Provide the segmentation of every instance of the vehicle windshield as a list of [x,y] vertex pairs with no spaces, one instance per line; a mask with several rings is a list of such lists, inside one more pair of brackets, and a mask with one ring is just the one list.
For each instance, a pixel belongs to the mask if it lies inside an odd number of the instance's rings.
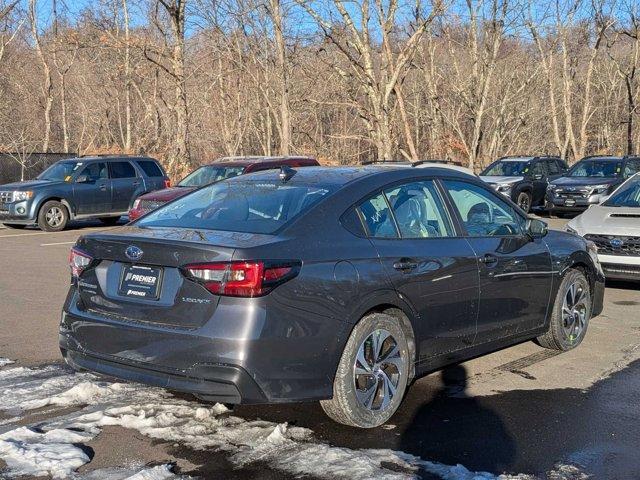
[[529,160],[503,159],[498,162],[490,166],[481,173],[482,176],[521,176],[528,171]]
[[221,182],[210,185],[185,196],[143,217],[136,225],[140,227],[172,227],[230,231],[247,233],[270,234],[275,232],[300,214],[308,209],[331,191],[334,187],[309,185],[291,185],[263,180],[264,181]]
[[640,207],[640,175],[636,175],[626,183],[608,199],[603,204],[604,206],[615,207]]
[[604,159],[590,159],[588,160],[582,160],[575,165],[567,172],[566,176],[571,177],[619,177],[622,169],[622,162],[618,162]]
[[74,173],[83,166],[83,162],[73,161],[61,161],[52,165],[39,175],[37,179],[41,180],[70,182]]
[[208,165],[199,168],[180,181],[177,185],[179,187],[199,187],[222,180],[240,175],[244,172],[244,167],[219,167]]

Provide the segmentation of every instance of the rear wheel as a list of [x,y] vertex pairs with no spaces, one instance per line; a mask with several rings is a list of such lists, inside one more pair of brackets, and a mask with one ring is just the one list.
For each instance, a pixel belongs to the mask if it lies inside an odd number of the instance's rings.
[[401,402],[407,385],[410,359],[407,338],[397,319],[382,313],[373,313],[362,318],[351,334],[343,352],[334,381],[333,399],[320,401],[323,410],[331,419],[343,424],[363,428],[374,428],[384,423],[394,414]]
[[63,230],[66,226],[69,218],[69,214],[67,209],[60,201],[47,201],[40,209],[38,216],[38,225],[42,230],[52,232]]
[[532,197],[530,193],[525,191],[523,191],[518,194],[516,203],[525,213],[529,213],[529,212],[531,208],[532,201]]
[[112,226],[117,224],[121,217],[101,217],[100,220],[102,223],[108,226]]
[[574,348],[580,344],[586,334],[591,314],[592,308],[589,283],[584,273],[576,269],[572,269],[565,274],[556,297],[548,331],[537,339],[538,343],[545,348],[566,351]]
[[12,224],[4,223],[3,225],[8,228],[15,229],[23,229],[27,226],[23,224]]

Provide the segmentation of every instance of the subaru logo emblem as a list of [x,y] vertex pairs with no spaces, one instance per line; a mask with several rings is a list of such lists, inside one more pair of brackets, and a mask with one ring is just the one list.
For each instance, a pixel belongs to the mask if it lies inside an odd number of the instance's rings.
[[131,260],[136,261],[141,259],[143,255],[143,251],[139,248],[135,246],[128,246],[125,251],[125,256]]
[[623,246],[624,242],[619,238],[614,238],[609,241],[610,245],[615,248],[619,248]]

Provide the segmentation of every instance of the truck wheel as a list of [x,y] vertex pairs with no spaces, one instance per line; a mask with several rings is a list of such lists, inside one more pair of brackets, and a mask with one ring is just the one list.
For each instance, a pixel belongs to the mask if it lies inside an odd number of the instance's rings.
[[119,221],[121,217],[102,217],[99,219],[104,225],[111,226],[116,225],[118,221]]
[[531,207],[532,201],[532,197],[530,193],[525,191],[523,191],[518,194],[517,198],[516,203],[525,213],[529,213]]
[[556,350],[565,351],[572,349],[581,343],[586,333],[592,310],[589,282],[582,271],[575,269],[571,269],[565,275],[556,296],[548,331],[536,339],[542,347]]
[[408,344],[405,334],[397,319],[389,315],[381,313],[373,313],[362,318],[353,330],[345,347],[335,376],[332,399],[320,401],[323,410],[331,419],[343,424],[363,428],[373,428],[383,424],[394,414],[401,402],[407,385],[410,362]]
[[61,202],[55,201],[47,201],[42,206],[38,214],[38,225],[43,231],[53,232],[62,231],[67,225],[69,218],[69,214],[67,209]]

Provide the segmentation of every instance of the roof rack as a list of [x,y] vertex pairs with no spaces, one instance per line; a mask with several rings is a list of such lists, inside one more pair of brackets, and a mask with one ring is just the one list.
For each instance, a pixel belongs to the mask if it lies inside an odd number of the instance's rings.
[[462,163],[458,162],[451,161],[443,159],[428,159],[426,160],[421,160],[411,163],[411,166],[414,167],[425,164],[430,163],[441,164],[458,166],[462,167],[464,166]]
[[411,162],[403,160],[397,161],[399,160],[369,160],[361,163],[361,165],[367,166],[365,165],[384,164],[390,164],[405,165],[409,165]]

